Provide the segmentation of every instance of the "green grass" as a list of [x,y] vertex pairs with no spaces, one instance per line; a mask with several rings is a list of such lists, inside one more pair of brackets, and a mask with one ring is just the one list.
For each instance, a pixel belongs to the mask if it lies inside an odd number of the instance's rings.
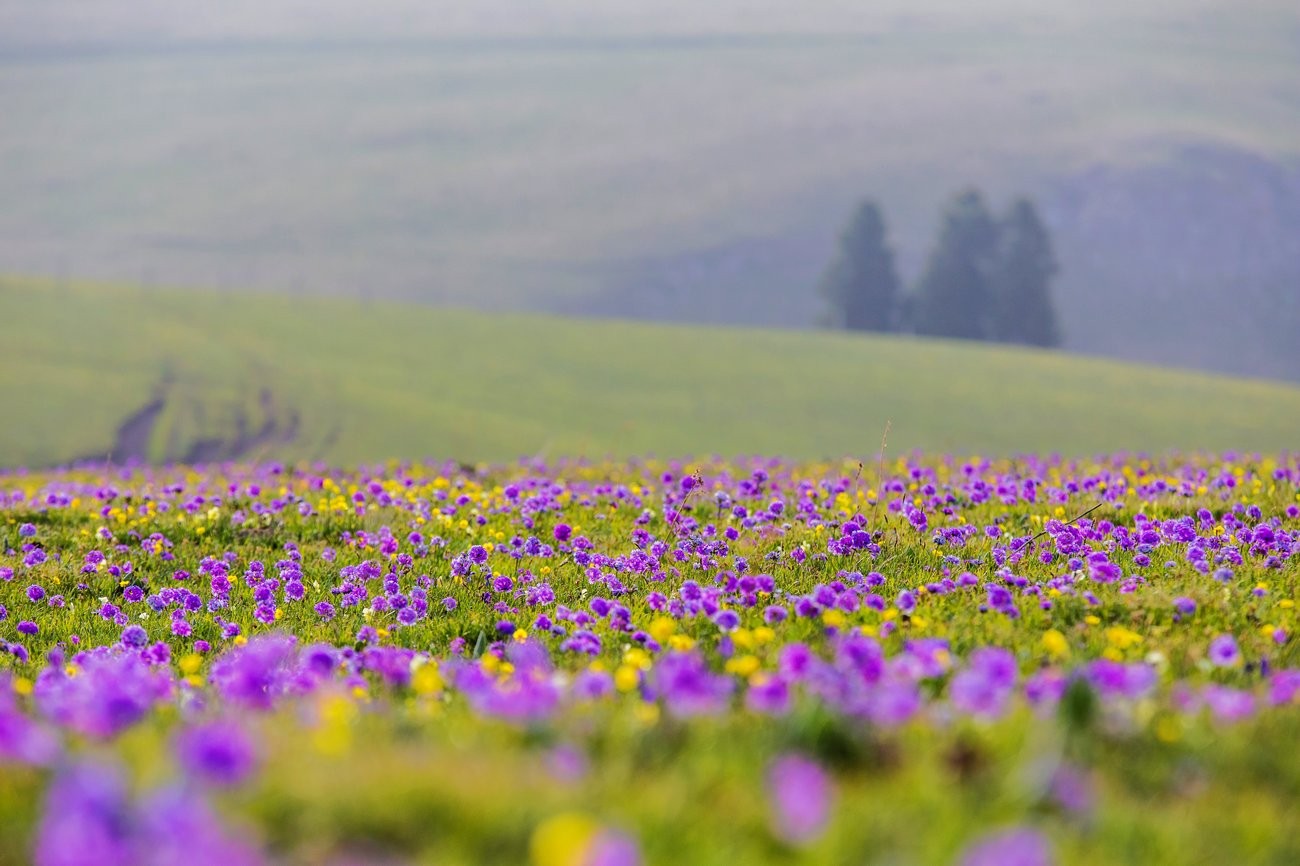
[[398,457],[511,458],[521,455],[744,454],[875,457],[888,424],[890,453],[920,449],[968,454],[1043,451],[1077,455],[1116,450],[1281,449],[1296,446],[1300,420],[1300,389],[1273,383],[1204,376],[1045,352],[911,339],[784,331],[697,328],[527,315],[497,315],[396,304],[160,290],[0,279],[0,408],[0,465],[48,465],[109,449],[120,420],[148,402],[166,370],[172,380],[149,448],[152,460],[173,459],[198,438],[231,436],[239,409],[255,430],[263,423],[260,388],[270,389],[282,428],[295,412],[300,420],[295,440],[267,445],[251,456],[353,463]]

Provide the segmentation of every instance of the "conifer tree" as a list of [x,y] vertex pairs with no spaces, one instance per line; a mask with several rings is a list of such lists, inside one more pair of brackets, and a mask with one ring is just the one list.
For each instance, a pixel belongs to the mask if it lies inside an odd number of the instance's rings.
[[1000,341],[1047,347],[1060,345],[1060,330],[1050,291],[1051,281],[1057,270],[1048,232],[1032,203],[1024,198],[1014,203],[1000,226],[1000,239],[998,255],[992,279],[995,301],[994,337]]
[[899,283],[895,269],[893,253],[887,242],[885,225],[879,207],[869,199],[861,204],[841,236],[839,254],[822,280],[822,292],[828,302],[830,321],[834,326],[851,330],[878,331],[896,330]]
[[921,335],[972,339],[988,339],[992,336],[995,311],[991,279],[998,248],[998,228],[978,190],[970,189],[957,195],[944,214],[937,244],[917,285],[910,304],[914,329]]

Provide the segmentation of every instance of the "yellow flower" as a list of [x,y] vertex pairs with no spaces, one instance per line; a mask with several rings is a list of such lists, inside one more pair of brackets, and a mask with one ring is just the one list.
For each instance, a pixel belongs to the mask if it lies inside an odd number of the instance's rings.
[[760,667],[760,663],[759,659],[752,655],[744,655],[732,658],[727,661],[725,665],[725,669],[727,673],[746,678],[755,673]]
[[618,690],[622,692],[630,692],[638,686],[640,679],[640,674],[638,668],[625,664],[619,667],[615,673],[614,678],[615,685]]
[[1121,626],[1114,626],[1107,629],[1105,633],[1109,644],[1113,647],[1119,650],[1123,650],[1141,643],[1143,639],[1139,634]]
[[341,694],[331,694],[322,698],[318,706],[320,724],[313,733],[312,738],[313,745],[321,752],[330,755],[340,755],[350,747],[352,740],[351,725],[358,712],[354,703]]
[[592,818],[580,813],[561,813],[542,822],[533,832],[530,843],[530,853],[534,866],[581,866],[600,827]]
[[822,614],[822,620],[825,625],[832,627],[841,627],[846,623],[846,618],[843,612],[835,609],[827,609]]
[[676,622],[671,617],[661,616],[654,619],[650,625],[649,632],[656,642],[662,644],[669,640],[674,634],[676,630]]
[[441,693],[445,684],[436,664],[426,663],[418,668],[413,674],[411,682],[413,691],[417,694],[424,695],[435,695]]
[[626,651],[623,659],[624,663],[640,670],[649,670],[652,665],[651,657],[645,650],[639,647],[633,647]]
[[1071,652],[1068,641],[1062,633],[1055,629],[1048,629],[1042,636],[1041,642],[1043,647],[1052,658],[1060,659],[1069,657]]

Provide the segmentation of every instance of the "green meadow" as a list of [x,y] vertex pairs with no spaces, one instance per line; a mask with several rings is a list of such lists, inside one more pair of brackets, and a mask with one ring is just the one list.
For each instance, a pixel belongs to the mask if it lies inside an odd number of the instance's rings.
[[1280,384],[1209,376],[1037,351],[904,338],[773,330],[703,328],[466,311],[396,303],[136,288],[11,278],[0,280],[0,401],[7,422],[0,426],[0,466],[44,466],[97,455],[123,459],[118,427],[152,402],[157,415],[136,430],[140,455],[155,461],[228,457],[359,463],[393,458],[448,457],[473,461],[537,455],[753,454],[875,459],[887,430],[887,451],[1009,454],[1035,451],[1077,455],[1124,450],[1281,450],[1300,443],[1300,389]]

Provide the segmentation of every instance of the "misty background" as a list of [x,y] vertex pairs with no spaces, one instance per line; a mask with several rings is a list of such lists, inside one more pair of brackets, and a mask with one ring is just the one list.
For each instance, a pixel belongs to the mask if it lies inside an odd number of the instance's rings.
[[0,0],[0,271],[60,278],[403,299],[439,304],[727,324],[814,328],[826,310],[818,289],[845,223],[864,196],[879,201],[904,283],[914,283],[933,245],[942,209],[955,190],[977,185],[999,210],[1016,196],[1031,196],[1050,231],[1061,271],[1053,287],[1066,349],[1232,373],[1300,380],[1300,5],[1290,2],[996,0],[940,2],[635,2],[390,0],[361,5],[341,0],[116,0]]

